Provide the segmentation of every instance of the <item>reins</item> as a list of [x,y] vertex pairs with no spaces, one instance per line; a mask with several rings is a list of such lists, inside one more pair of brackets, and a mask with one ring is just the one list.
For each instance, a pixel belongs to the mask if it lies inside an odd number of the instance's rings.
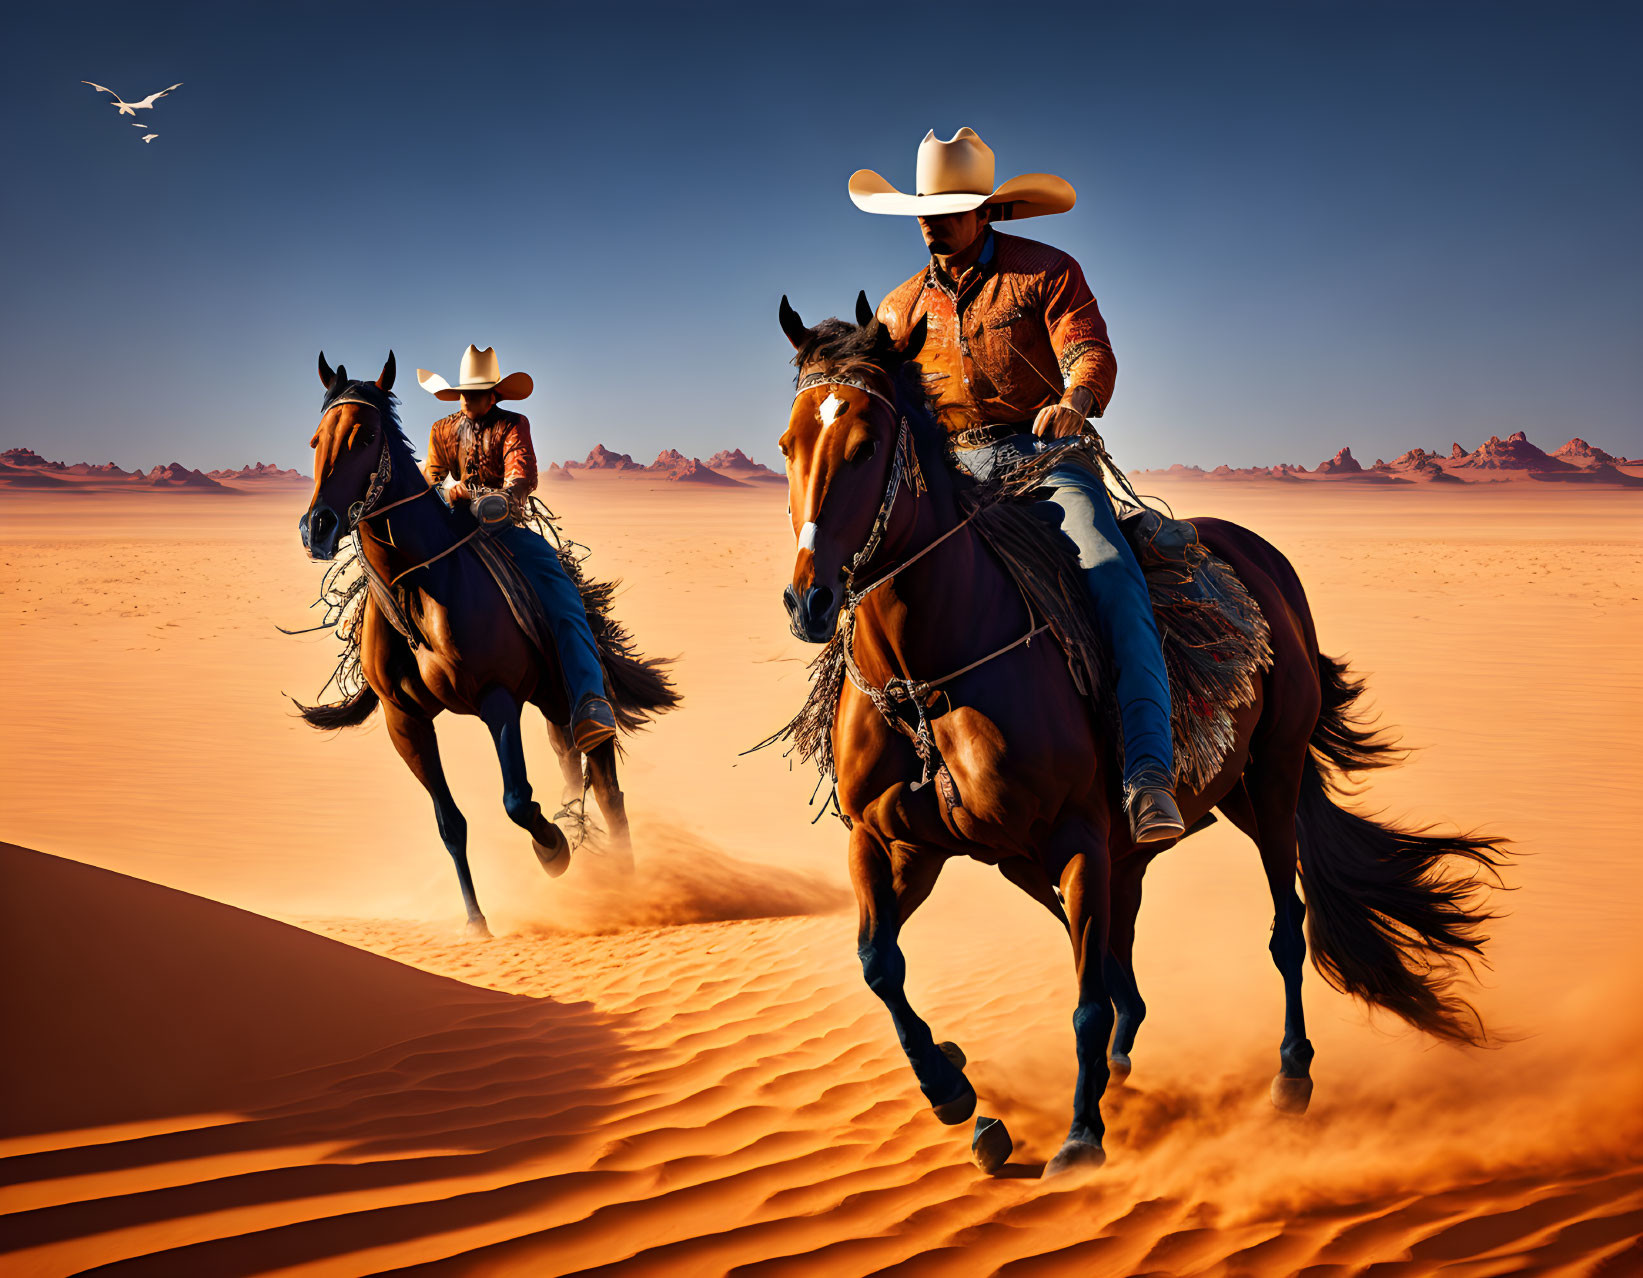
[[[915,502],[926,490],[907,416],[894,401],[863,381],[817,372],[800,379],[794,397],[823,384],[858,389],[882,402],[899,416],[899,427],[887,489],[866,541],[844,570],[846,596],[840,607],[839,625],[843,628],[841,647],[845,671],[851,682],[874,704],[886,721],[911,739],[923,765],[922,778],[911,786],[916,791],[929,783],[935,746],[927,714],[929,700],[937,689],[1024,645],[1050,629],[1047,623],[1034,626],[1030,603],[1028,631],[998,649],[936,679],[924,680],[891,677],[881,688],[871,683],[856,664],[853,649],[856,610],[866,598],[971,524],[973,513],[858,591],[854,586],[855,575],[869,563],[881,544],[903,484],[904,473],[910,471]],[[897,712],[897,704],[911,706],[917,727],[908,727]]]

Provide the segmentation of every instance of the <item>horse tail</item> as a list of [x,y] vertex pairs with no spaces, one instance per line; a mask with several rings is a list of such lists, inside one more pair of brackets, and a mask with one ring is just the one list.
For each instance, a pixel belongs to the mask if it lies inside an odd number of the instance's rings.
[[613,711],[619,725],[627,732],[635,731],[656,715],[676,707],[681,699],[667,675],[666,668],[670,663],[666,658],[643,658],[629,651],[601,644],[601,654]]
[[[1310,740],[1297,809],[1297,836],[1311,952],[1316,969],[1333,987],[1382,1008],[1435,1037],[1481,1045],[1489,1039],[1478,1013],[1453,987],[1456,979],[1482,961],[1486,925],[1494,916],[1480,899],[1489,886],[1498,886],[1503,839],[1478,835],[1434,833],[1431,828],[1407,828],[1345,810],[1336,803],[1323,764],[1348,772],[1396,763],[1395,745],[1349,711],[1364,685],[1348,675],[1344,663],[1320,656],[1324,706]],[[1447,869],[1451,857],[1468,864],[1460,874]]]
[[367,685],[353,695],[339,702],[309,706],[293,700],[302,719],[319,730],[333,730],[362,725],[379,706],[379,698],[375,691]]
[[1342,773],[1351,773],[1392,766],[1402,762],[1404,756],[1395,739],[1388,733],[1371,725],[1364,711],[1355,709],[1355,704],[1365,691],[1364,681],[1350,672],[1346,663],[1319,653],[1318,668],[1322,697],[1320,717],[1308,744],[1313,760],[1319,768]]

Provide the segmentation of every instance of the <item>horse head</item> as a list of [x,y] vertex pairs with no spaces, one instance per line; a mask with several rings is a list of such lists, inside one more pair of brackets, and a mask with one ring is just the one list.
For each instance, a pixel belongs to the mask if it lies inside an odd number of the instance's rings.
[[797,543],[796,565],[783,597],[795,635],[810,642],[825,643],[832,635],[854,571],[864,566],[883,534],[893,503],[898,448],[907,447],[905,415],[898,407],[898,375],[918,356],[927,331],[922,320],[899,346],[870,310],[863,294],[857,304],[858,325],[830,318],[809,329],[783,296],[780,309],[781,327],[796,351],[797,391],[786,430],[779,441],[789,483],[789,511]]
[[335,556],[342,535],[348,531],[350,507],[365,500],[378,480],[387,451],[386,427],[396,367],[392,351],[375,382],[349,381],[344,365],[332,370],[321,352],[318,363],[319,375],[326,392],[320,421],[310,442],[314,453],[315,489],[309,506],[299,518],[299,532],[311,559],[330,560]]

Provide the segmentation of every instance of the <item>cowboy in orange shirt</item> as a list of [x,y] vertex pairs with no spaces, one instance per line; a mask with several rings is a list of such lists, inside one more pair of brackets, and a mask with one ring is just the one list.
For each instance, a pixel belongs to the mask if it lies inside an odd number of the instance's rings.
[[418,382],[439,400],[460,400],[461,410],[433,423],[424,475],[448,503],[467,502],[476,518],[489,525],[536,590],[551,626],[572,713],[572,741],[584,754],[617,734],[614,712],[605,697],[604,672],[580,594],[563,567],[555,546],[523,524],[526,500],[537,485],[538,470],[527,417],[498,407],[498,400],[527,398],[533,390],[532,378],[520,371],[503,378],[494,349],[469,346],[462,359],[458,383],[453,385],[437,374],[418,368]]
[[[993,222],[1067,211],[1077,199],[1069,183],[1048,174],[1026,174],[994,188],[994,154],[971,128],[962,128],[946,143],[929,133],[918,150],[916,194],[904,194],[871,170],[860,170],[849,179],[851,199],[866,212],[917,216],[931,261],[884,299],[876,314],[899,342],[921,318],[929,325],[920,360],[936,412],[961,467],[979,478],[1088,431],[1087,419],[1102,416],[1112,394],[1117,367],[1103,319],[1077,261],[1056,248],[993,230]],[[1069,465],[1049,472],[1047,505],[1076,550],[1114,666],[1123,727],[1125,798],[1137,842],[1176,838],[1185,830],[1175,798],[1169,687],[1148,590],[1134,554],[1119,529],[1107,490],[1087,469]]]

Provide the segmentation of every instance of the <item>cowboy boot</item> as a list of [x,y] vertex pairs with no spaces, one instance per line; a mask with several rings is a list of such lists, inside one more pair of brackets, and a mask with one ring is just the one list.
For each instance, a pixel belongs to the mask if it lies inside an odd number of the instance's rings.
[[1133,841],[1138,844],[1168,841],[1179,838],[1185,833],[1184,820],[1174,797],[1174,786],[1160,773],[1146,773],[1128,783],[1126,805],[1129,814]]
[[573,716],[572,734],[574,747],[584,755],[617,735],[617,726],[613,710],[608,701],[603,697],[590,693],[582,698]]

